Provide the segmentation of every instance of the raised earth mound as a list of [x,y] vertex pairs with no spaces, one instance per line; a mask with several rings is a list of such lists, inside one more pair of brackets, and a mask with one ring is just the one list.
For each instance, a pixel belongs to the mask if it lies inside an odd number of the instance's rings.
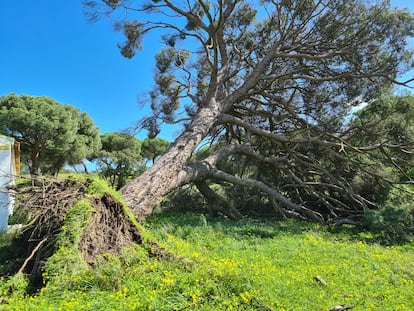
[[93,266],[96,258],[103,254],[119,254],[122,249],[135,243],[147,249],[150,256],[170,256],[153,242],[144,241],[140,227],[132,215],[117,196],[104,182],[97,180],[68,180],[36,180],[36,186],[25,187],[17,193],[16,205],[17,209],[23,209],[29,213],[28,223],[21,228],[22,232],[15,240],[12,246],[15,251],[14,256],[20,258],[20,261],[15,258],[9,258],[9,262],[14,262],[8,272],[9,275],[21,272],[27,275],[32,287],[37,288],[44,286],[44,267],[50,257],[60,250],[68,253],[67,260],[81,260],[84,265]]

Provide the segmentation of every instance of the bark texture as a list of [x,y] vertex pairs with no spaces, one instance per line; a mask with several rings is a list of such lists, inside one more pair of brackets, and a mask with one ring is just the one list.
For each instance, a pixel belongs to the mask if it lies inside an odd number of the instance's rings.
[[193,121],[181,135],[176,140],[159,160],[144,173],[125,185],[121,190],[125,203],[132,209],[139,220],[143,220],[147,216],[151,214],[156,206],[161,202],[163,196],[167,194],[181,185],[188,183],[196,178],[199,172],[186,164],[188,160],[191,156],[196,148],[215,122],[220,112],[217,105],[214,100],[210,100],[209,108],[201,108]]

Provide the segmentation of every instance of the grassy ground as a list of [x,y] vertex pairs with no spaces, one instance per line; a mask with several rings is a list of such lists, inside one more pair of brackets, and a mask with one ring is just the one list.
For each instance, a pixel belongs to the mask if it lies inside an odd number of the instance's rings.
[[8,304],[0,304],[0,310],[327,310],[331,307],[340,304],[354,306],[354,310],[413,310],[414,300],[414,245],[386,247],[372,243],[369,235],[341,228],[333,232],[329,228],[293,221],[260,223],[256,222],[237,223],[232,221],[211,219],[200,214],[165,214],[151,216],[146,223],[149,232],[162,246],[179,256],[174,260],[161,260],[148,257],[148,253],[139,248],[126,250],[121,257],[103,256],[94,269],[83,268],[76,271],[61,271],[48,277],[49,281],[37,296],[24,295],[25,283],[21,275],[17,275],[11,279],[0,281],[0,293]]

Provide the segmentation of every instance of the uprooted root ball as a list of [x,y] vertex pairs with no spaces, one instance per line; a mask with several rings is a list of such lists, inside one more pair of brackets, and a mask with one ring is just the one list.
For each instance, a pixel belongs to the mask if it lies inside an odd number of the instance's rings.
[[[30,284],[38,289],[44,284],[42,276],[44,266],[48,258],[54,254],[59,246],[61,238],[65,231],[78,230],[79,238],[71,231],[71,237],[65,243],[75,244],[85,263],[92,266],[97,256],[106,253],[119,254],[121,249],[135,243],[142,245],[141,233],[126,214],[124,206],[108,191],[98,195],[89,193],[88,188],[95,181],[89,180],[84,181],[76,180],[42,180],[36,182],[36,185],[20,192],[17,196],[17,206],[23,206],[29,210],[30,220],[23,228],[22,234],[16,243],[25,244],[26,250],[25,259],[18,271],[29,275]],[[70,212],[81,200],[87,201],[90,215],[83,224],[77,224],[78,229],[68,228],[68,220]]]

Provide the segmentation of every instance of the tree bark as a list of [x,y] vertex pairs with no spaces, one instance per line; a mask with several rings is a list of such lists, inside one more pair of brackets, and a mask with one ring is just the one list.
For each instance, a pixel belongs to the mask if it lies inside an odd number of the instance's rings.
[[195,182],[196,187],[203,196],[207,202],[210,215],[215,216],[219,213],[221,213],[234,220],[238,220],[242,218],[242,215],[235,209],[228,204],[226,200],[216,193],[209,187],[205,180],[201,180]]
[[138,220],[142,220],[153,212],[154,208],[161,202],[162,197],[178,187],[191,181],[197,178],[198,171],[187,165],[187,161],[191,156],[196,148],[212,127],[220,113],[220,107],[213,97],[204,107],[200,108],[196,116],[191,123],[169,148],[165,154],[152,166],[144,173],[131,181],[121,189],[123,196],[125,202],[133,211]]
[[31,176],[33,176],[35,177],[39,175],[39,157],[40,149],[38,144],[35,144],[33,147],[31,154],[31,159],[30,172]]

